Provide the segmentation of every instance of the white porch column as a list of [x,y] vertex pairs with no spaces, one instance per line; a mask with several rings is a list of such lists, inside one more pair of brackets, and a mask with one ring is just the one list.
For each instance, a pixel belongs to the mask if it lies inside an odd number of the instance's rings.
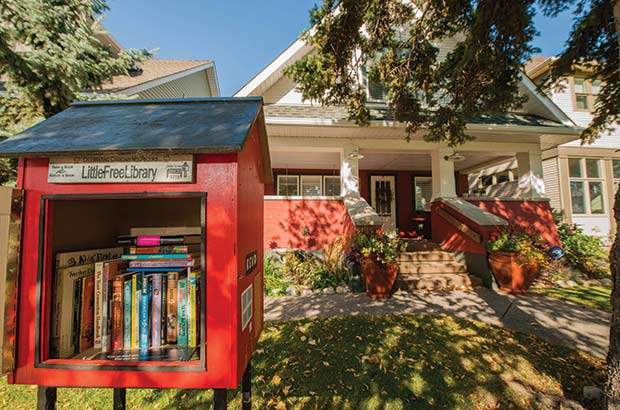
[[343,197],[354,196],[360,197],[359,182],[359,159],[354,156],[358,153],[357,147],[351,146],[345,146],[341,152],[341,166],[340,170],[341,182],[341,194]]
[[543,173],[541,152],[537,151],[531,151],[529,152],[520,152],[516,153],[519,180],[518,183],[518,192],[525,197],[536,198],[540,198],[545,197],[545,187],[543,177]]
[[439,198],[443,198],[456,197],[456,185],[454,171],[454,162],[445,159],[445,157],[451,154],[452,150],[442,148],[431,152],[432,170],[432,200]]

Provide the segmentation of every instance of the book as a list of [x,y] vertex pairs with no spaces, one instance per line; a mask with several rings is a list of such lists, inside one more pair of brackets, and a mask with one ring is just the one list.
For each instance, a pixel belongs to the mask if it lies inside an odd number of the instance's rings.
[[188,346],[188,297],[187,278],[183,278],[178,280],[178,311],[177,315],[178,319],[177,340],[177,344],[180,346]]
[[[108,329],[109,317],[109,303],[105,303],[110,300],[110,292],[111,288],[110,283],[118,276],[123,274],[124,270],[127,266],[127,262],[118,259],[98,263],[102,263],[102,269],[99,284],[97,280],[97,263],[95,267],[95,347],[100,347],[103,351],[110,349],[110,344],[109,340],[110,332]],[[101,335],[100,343],[97,345],[97,329],[100,329]],[[98,299],[97,286],[101,287],[101,300]],[[99,316],[100,321],[97,320]]]
[[75,353],[74,329],[76,331],[80,328],[73,326],[76,321],[79,326],[79,317],[74,321],[73,311],[74,312],[76,297],[75,281],[79,279],[81,291],[81,279],[87,276],[94,275],[94,264],[89,264],[56,269],[55,297],[53,301],[53,305],[51,321],[51,327],[50,352],[52,357],[61,358],[66,358]]
[[188,307],[187,311],[188,335],[188,346],[197,346],[197,307],[196,303],[197,293],[197,271],[190,271],[188,274]]
[[166,273],[172,271],[179,272],[183,272],[188,268],[184,267],[149,267],[145,268],[133,267],[128,267],[127,270],[128,273]]
[[162,273],[155,273],[150,276],[151,278],[152,297],[151,302],[151,346],[158,349],[161,345],[162,323],[161,319],[162,317]]
[[193,267],[196,262],[192,259],[178,259],[162,260],[158,259],[156,260],[134,261],[129,261],[129,268],[164,268],[187,267]]
[[[122,276],[116,276],[112,283],[112,288],[111,327],[111,346],[112,350],[122,350],[124,347],[124,330],[123,293],[124,281]],[[109,350],[104,346],[103,351]]]
[[186,245],[166,245],[168,246],[145,247],[129,247],[129,255],[156,254],[186,254],[190,252],[190,247]]
[[130,229],[130,235],[136,236],[141,235],[161,235],[166,236],[189,235],[201,235],[201,227],[196,227],[135,227]]
[[56,269],[74,266],[84,265],[119,258],[123,253],[123,247],[114,247],[112,248],[92,249],[58,253],[56,255]]
[[131,349],[139,349],[139,327],[140,309],[141,289],[142,284],[139,273],[135,273],[137,274],[132,275],[132,293],[131,322]]
[[103,306],[104,300],[104,293],[103,289],[104,285],[103,271],[104,267],[104,262],[96,262],[94,272],[94,339],[93,343],[95,348],[101,348],[103,335],[104,331],[103,326],[103,314],[105,310]]
[[80,333],[80,326],[81,304],[82,300],[81,296],[82,290],[82,277],[73,281],[72,315],[71,319],[72,325],[71,327],[70,342],[68,353],[62,357],[67,357],[74,354],[79,353]]
[[82,279],[81,305],[80,308],[80,335],[79,352],[87,350],[93,347],[94,339],[94,275],[90,275]]
[[168,236],[156,235],[122,235],[117,237],[117,245],[123,245],[141,247],[154,247],[170,245],[185,245],[200,244],[202,241],[202,235],[172,235]]
[[167,320],[166,321],[167,313],[167,279],[168,277],[166,273],[162,273],[161,280],[162,289],[161,294],[162,301],[161,302],[161,345],[166,344],[166,340]]
[[177,342],[177,303],[178,297],[177,293],[178,283],[178,272],[169,272],[167,275],[166,309],[166,343],[173,344]]
[[125,276],[123,280],[123,303],[124,307],[123,314],[123,346],[125,350],[131,349],[132,341],[131,336],[132,338],[131,316],[132,318],[132,281],[131,277]]
[[169,254],[135,254],[123,255],[121,258],[128,261],[149,260],[186,260],[191,259],[187,253],[171,253]]
[[139,315],[140,313],[139,322],[139,346],[140,350],[146,350],[149,348],[150,328],[150,322],[149,318],[151,293],[149,276],[143,274],[142,277],[140,306]]

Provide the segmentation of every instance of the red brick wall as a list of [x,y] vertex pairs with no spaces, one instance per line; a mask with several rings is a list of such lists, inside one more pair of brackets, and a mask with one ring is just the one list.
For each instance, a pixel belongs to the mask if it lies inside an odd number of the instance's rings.
[[292,248],[311,250],[321,249],[325,245],[332,242],[341,235],[350,236],[355,229],[342,200],[307,199],[301,200],[268,199],[264,201],[264,243],[265,249]]

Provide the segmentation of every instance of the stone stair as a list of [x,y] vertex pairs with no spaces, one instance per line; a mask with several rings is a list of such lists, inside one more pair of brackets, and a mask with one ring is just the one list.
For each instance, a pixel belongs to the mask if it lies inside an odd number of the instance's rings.
[[427,241],[416,240],[408,242],[406,252],[402,253],[398,261],[399,266],[398,289],[409,291],[471,290],[473,287],[481,285],[480,279],[469,275],[463,254],[442,250],[437,244]]

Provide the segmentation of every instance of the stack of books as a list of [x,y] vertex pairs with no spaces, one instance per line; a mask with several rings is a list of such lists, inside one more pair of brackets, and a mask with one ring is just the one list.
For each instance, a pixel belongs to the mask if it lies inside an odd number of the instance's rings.
[[[140,359],[171,360],[169,355],[179,360],[187,360],[192,353],[186,353],[199,344],[200,336],[200,235],[133,235],[117,237],[117,242],[121,247],[115,248],[114,259],[98,261],[80,268],[79,272],[72,276],[66,290],[62,287],[63,291],[55,293],[67,298],[64,302],[56,297],[56,317],[65,318],[70,312],[72,320],[66,325],[62,325],[64,319],[53,321],[52,346],[52,357],[67,358],[108,358],[122,360]],[[58,262],[63,254],[58,254],[56,278],[67,276]],[[162,356],[161,350],[174,349],[170,354]],[[185,350],[185,355],[178,349]]]

